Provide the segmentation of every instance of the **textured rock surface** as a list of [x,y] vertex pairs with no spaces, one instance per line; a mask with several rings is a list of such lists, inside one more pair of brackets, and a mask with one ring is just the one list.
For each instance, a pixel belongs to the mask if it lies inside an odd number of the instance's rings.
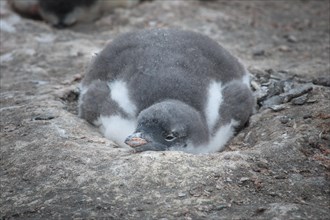
[[[20,18],[7,9],[6,5],[1,1],[1,33],[0,46],[1,89],[0,104],[1,123],[0,214],[3,219],[23,219],[82,218],[105,217],[117,219],[329,219],[330,116],[329,59],[329,1],[239,1],[229,2],[159,1],[143,3],[132,10],[119,9],[97,21],[95,25],[81,25],[65,30],[55,30],[43,23]],[[297,85],[312,83],[313,89],[295,101],[281,103],[279,108],[267,108],[262,106],[252,118],[250,125],[234,138],[224,152],[205,155],[192,155],[179,152],[149,152],[134,154],[128,149],[118,148],[110,141],[101,136],[96,129],[77,117],[75,107],[78,94],[77,86],[92,55],[119,34],[124,32],[149,27],[179,27],[196,31],[209,35],[243,60],[253,73],[256,87],[264,88],[265,96],[285,94],[285,86],[279,93],[271,80],[291,82]]]

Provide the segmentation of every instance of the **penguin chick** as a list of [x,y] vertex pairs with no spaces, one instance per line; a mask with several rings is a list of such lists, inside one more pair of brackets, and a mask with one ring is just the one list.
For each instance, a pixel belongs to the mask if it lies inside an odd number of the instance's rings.
[[207,125],[198,112],[190,106],[178,100],[167,100],[162,102],[157,103],[142,111],[137,118],[138,124],[135,133],[129,136],[124,142],[130,146],[134,147],[136,151],[157,150],[169,150],[173,149],[178,150],[185,150],[186,147],[192,144],[197,145],[207,144],[209,138]]
[[86,23],[91,22],[99,18],[105,12],[117,7],[130,7],[137,4],[140,0],[72,0],[8,0],[9,5],[17,12],[23,16],[38,19],[42,19],[57,28],[62,28],[73,25],[77,23]]
[[172,29],[155,29],[127,33],[120,36],[107,46],[95,59],[89,68],[81,84],[81,94],[79,102],[79,116],[100,127],[102,133],[108,138],[123,146],[127,144],[138,152],[149,150],[177,150],[194,153],[202,153],[215,152],[223,149],[225,145],[236,132],[246,125],[254,108],[254,99],[249,84],[249,78],[248,73],[241,63],[226,50],[217,43],[206,36],[194,32]]

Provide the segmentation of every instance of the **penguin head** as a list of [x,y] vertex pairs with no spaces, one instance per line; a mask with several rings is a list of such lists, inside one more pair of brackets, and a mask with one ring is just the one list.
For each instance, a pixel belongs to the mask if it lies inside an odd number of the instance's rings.
[[169,150],[174,149],[179,150],[183,150],[189,146],[198,146],[208,141],[208,132],[207,127],[202,119],[200,114],[192,107],[179,101],[173,100],[168,100],[153,105],[143,111],[142,110],[138,117],[136,131],[126,139],[125,143],[133,148],[138,152],[150,150],[157,151]]
[[[93,11],[92,8],[97,6],[98,0],[39,0],[40,8],[40,14],[43,19],[55,27],[60,28],[70,26],[74,24],[80,20],[93,20],[96,15],[89,13]],[[90,19],[86,19],[87,16]]]

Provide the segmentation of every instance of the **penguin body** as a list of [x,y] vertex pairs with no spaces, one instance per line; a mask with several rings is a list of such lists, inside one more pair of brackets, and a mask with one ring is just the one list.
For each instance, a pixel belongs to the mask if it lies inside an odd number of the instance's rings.
[[154,150],[180,150],[195,153],[215,152],[221,150],[234,133],[245,125],[253,111],[254,101],[249,85],[248,73],[240,62],[216,42],[205,36],[191,31],[156,29],[128,33],[120,36],[107,46],[96,58],[89,68],[81,84],[81,95],[79,103],[79,116],[100,127],[105,136],[121,145],[129,145],[137,151]]
[[43,19],[54,27],[61,28],[73,25],[77,23],[85,23],[91,22],[97,19],[105,12],[117,7],[130,7],[137,4],[140,0],[8,0],[9,4],[15,11],[24,16],[36,19]]

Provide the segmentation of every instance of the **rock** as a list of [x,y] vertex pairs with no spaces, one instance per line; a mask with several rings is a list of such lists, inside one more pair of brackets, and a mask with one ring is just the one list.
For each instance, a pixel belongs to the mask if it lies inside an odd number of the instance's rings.
[[268,107],[276,106],[280,105],[284,102],[284,98],[281,96],[274,96],[268,99],[263,102],[262,101],[262,106],[267,108]]
[[290,47],[286,45],[280,45],[278,48],[279,51],[283,52],[287,52],[291,51]]
[[241,179],[238,181],[242,183],[247,181],[251,179],[247,177],[241,177],[243,178],[239,178]]
[[295,36],[291,35],[284,35],[284,37],[288,42],[292,43],[296,43],[297,42],[297,38]]
[[287,124],[290,120],[290,118],[286,116],[283,116],[279,118],[280,122],[283,124]]
[[270,81],[270,83],[268,87],[268,97],[272,97],[280,94],[284,92],[284,82],[282,81]]
[[292,89],[287,92],[280,95],[283,99],[284,97],[284,102],[288,102],[292,100],[292,99],[303,95],[307,93],[313,89],[313,86],[309,84],[305,84],[298,87]]
[[316,78],[313,80],[313,84],[318,85],[330,87],[330,76],[326,76],[328,77],[322,77]]
[[306,103],[308,99],[308,97],[306,94],[299,97],[293,98],[291,101],[292,104],[297,105],[302,105]]
[[253,56],[265,56],[266,55],[266,51],[262,49],[258,50],[257,50],[252,53]]
[[288,108],[285,104],[284,104],[280,104],[276,105],[272,105],[267,107],[271,109],[275,112],[281,111]]

